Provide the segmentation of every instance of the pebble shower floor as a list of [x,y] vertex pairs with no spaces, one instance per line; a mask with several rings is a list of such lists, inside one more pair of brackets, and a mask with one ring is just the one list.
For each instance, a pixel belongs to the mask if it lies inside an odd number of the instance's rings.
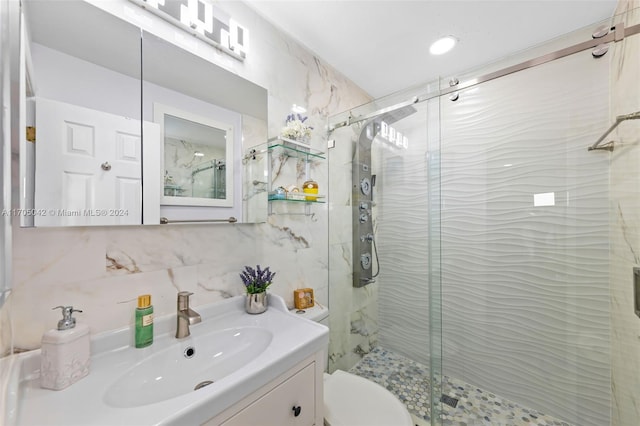
[[[568,423],[512,402],[454,378],[443,376],[442,393],[458,399],[456,409],[442,403],[442,425],[449,426],[563,426],[574,426]],[[359,361],[349,372],[364,377],[381,385],[390,391],[404,403],[411,414],[423,424],[430,424],[429,393],[429,374],[428,367],[385,349],[377,347]]]

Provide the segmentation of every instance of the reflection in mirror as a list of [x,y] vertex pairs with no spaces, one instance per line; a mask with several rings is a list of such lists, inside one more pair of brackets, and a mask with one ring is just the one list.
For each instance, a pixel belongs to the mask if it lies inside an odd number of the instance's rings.
[[160,125],[163,142],[163,182],[164,192],[161,204],[166,205],[214,206],[233,206],[233,166],[234,132],[233,125],[172,108],[164,105],[154,104],[155,121]]
[[[241,222],[265,222],[266,215],[256,214],[256,209],[248,207],[266,203],[266,191],[257,191],[254,184],[255,178],[247,178],[249,171],[256,174],[256,166],[249,167],[241,161],[248,148],[265,142],[267,135],[267,93],[265,89],[227,71],[184,49],[145,31],[142,38],[143,72],[143,116],[145,120],[153,120],[158,126],[162,135],[159,144],[163,163],[159,175],[162,180],[160,215],[170,222],[197,220],[222,220],[234,217]],[[145,149],[150,141],[145,136]],[[175,37],[176,43],[184,39]]]
[[36,140],[21,140],[21,207],[34,211],[33,215],[23,216],[22,226],[122,225],[142,223],[142,183],[141,166],[142,156],[140,110],[140,30],[84,2],[55,2],[27,0],[23,2],[24,27],[21,37],[22,79],[20,117],[22,125],[36,128]]
[[165,124],[164,147],[165,151],[164,160],[165,167],[164,182],[164,195],[169,196],[201,198],[226,199],[226,145],[226,131],[215,127],[211,127],[169,115],[165,116]]

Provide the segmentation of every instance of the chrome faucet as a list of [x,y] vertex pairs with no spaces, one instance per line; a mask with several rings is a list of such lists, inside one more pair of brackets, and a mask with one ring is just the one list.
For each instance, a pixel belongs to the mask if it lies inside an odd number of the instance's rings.
[[189,296],[193,294],[193,293],[186,291],[180,291],[177,296],[177,325],[176,338],[183,338],[190,335],[190,331],[189,326],[201,322],[201,316],[189,307]]

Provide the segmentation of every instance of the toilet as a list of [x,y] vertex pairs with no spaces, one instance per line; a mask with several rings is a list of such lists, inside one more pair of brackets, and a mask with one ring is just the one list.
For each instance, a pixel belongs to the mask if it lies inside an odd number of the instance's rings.
[[[333,374],[324,373],[324,421],[326,426],[413,426],[412,418],[403,403],[385,388],[370,380],[341,370],[336,370]],[[329,312],[327,308],[316,303],[314,307],[303,310],[292,310],[291,312],[310,320],[318,322],[328,327]]]

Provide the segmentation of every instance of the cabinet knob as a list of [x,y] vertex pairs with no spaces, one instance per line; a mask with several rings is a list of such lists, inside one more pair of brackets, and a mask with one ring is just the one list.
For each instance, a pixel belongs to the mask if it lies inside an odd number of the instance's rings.
[[292,409],[293,412],[295,417],[298,417],[300,415],[301,411],[301,407],[299,406],[293,406]]

